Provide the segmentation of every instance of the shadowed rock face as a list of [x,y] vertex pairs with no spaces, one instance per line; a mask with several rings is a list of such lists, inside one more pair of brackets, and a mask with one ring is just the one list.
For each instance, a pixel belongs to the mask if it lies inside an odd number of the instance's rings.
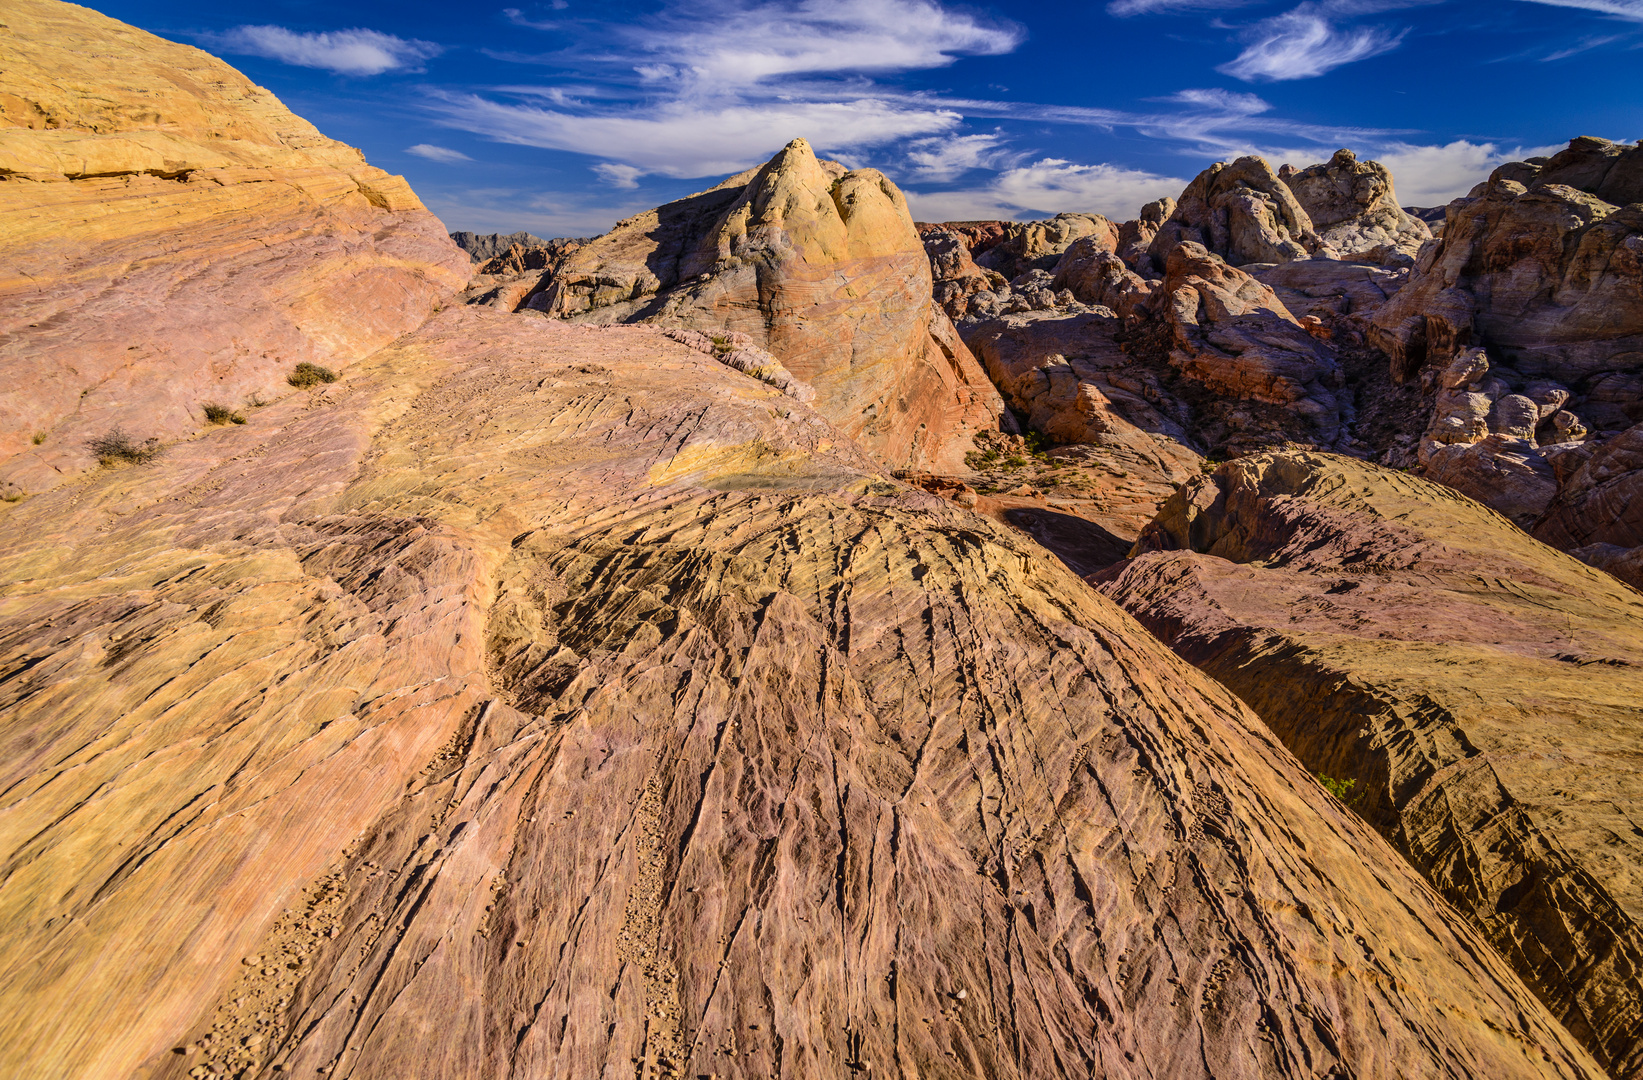
[[48,490],[93,462],[84,442],[119,426],[136,438],[173,438],[198,429],[205,401],[237,408],[253,392],[272,398],[298,361],[340,367],[414,327],[469,274],[468,260],[400,178],[370,167],[357,150],[326,138],[232,68],[199,50],[160,39],[81,7],[41,0],[8,3],[0,51],[0,300],[0,486],[14,493]]
[[965,510],[889,482],[805,406],[645,327],[588,328],[462,307],[351,370],[348,380],[175,447],[163,458],[0,510],[0,636],[8,697],[0,1032],[4,1069],[43,1076],[180,1075],[200,1063],[374,1076],[673,1074],[833,1076],[852,1065],[894,1075],[1258,1077],[1300,1060],[1323,1075],[1592,1076],[1596,1068],[1398,857],[1321,789],[1230,695],[1186,667],[1049,557]]
[[715,189],[639,215],[570,255],[529,306],[555,317],[593,323],[650,322],[747,333],[817,392],[817,407],[844,431],[893,466],[958,469],[976,431],[996,430],[1003,403],[932,299],[930,264],[899,190],[874,169],[846,173],[837,163],[818,161],[804,139],[796,140],[763,167],[732,178]]
[[1345,799],[1394,842],[1481,931],[1615,1076],[1643,1076],[1643,882],[1636,870],[1643,862],[1643,787],[1636,750],[1643,727],[1643,596],[1530,538],[1478,505],[1434,484],[1339,457],[1289,453],[1240,459],[1181,489],[1143,536],[1130,563],[1105,572],[1102,588],[1181,654],[1242,696],[1312,771],[1354,784]]

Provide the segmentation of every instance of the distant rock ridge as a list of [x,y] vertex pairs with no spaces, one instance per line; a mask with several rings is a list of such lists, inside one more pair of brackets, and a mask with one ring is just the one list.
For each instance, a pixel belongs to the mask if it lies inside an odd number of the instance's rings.
[[547,247],[551,242],[524,231],[507,234],[480,234],[469,231],[452,231],[449,235],[453,243],[468,253],[475,264],[482,264],[506,253],[510,248],[517,246],[524,250]]

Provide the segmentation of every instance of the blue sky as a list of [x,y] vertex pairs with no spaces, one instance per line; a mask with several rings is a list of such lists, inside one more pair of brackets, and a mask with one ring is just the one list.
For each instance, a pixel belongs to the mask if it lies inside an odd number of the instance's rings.
[[1531,155],[1581,135],[1643,139],[1643,0],[1110,0],[963,5],[923,0],[473,0],[463,3],[266,0],[254,6],[190,0],[121,0],[95,5],[111,16],[222,56],[332,136],[361,147],[374,165],[403,174],[450,228],[585,236],[763,160],[795,135],[853,167],[876,166],[899,183],[920,220],[1036,217],[1071,209],[1129,218],[1143,202],[1178,190],[1207,164],[1251,152],[1304,167],[1345,146],[1390,165],[1405,205],[1437,205],[1466,190],[1500,161]]

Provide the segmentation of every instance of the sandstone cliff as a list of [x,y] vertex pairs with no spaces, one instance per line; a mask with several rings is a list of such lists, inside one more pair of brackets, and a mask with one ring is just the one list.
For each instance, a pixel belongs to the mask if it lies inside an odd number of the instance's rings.
[[733,177],[711,190],[637,216],[571,254],[529,305],[553,317],[593,323],[656,322],[696,329],[746,332],[817,392],[817,408],[851,437],[895,467],[961,469],[977,432],[997,429],[1002,402],[942,312],[933,306],[930,263],[899,190],[875,170],[846,171],[836,163],[819,161],[805,141],[798,138],[762,167]]
[[1181,654],[1244,698],[1310,770],[1352,785],[1343,798],[1398,846],[1489,939],[1580,1039],[1620,1077],[1643,1076],[1643,832],[1643,783],[1635,760],[1643,725],[1643,596],[1531,539],[1484,508],[1439,486],[1341,457],[1284,453],[1239,459],[1182,488],[1143,537],[1132,562],[1105,573],[1102,587]]
[[464,284],[469,263],[402,180],[369,166],[358,151],[326,138],[232,68],[200,50],[166,41],[80,7],[48,0],[17,0],[6,7],[0,56],[0,364],[8,375],[0,391],[0,487],[12,495],[49,489],[94,461],[86,440],[120,427],[137,439],[170,439],[200,428],[207,401],[238,409],[249,395],[276,396],[297,362],[342,366],[421,323],[437,300]]

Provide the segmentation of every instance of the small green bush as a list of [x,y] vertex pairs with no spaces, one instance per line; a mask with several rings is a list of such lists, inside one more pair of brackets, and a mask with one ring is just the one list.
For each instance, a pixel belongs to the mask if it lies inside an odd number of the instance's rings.
[[140,443],[118,426],[105,433],[88,441],[85,446],[104,466],[120,462],[139,464],[151,460],[160,453],[159,440],[153,437]]
[[40,445],[47,439],[47,432],[43,431],[36,431],[32,437],[32,441],[33,445]]
[[247,421],[243,415],[229,407],[215,402],[205,402],[201,407],[206,419],[209,423],[217,425],[228,424],[243,424]]
[[1337,780],[1318,773],[1318,779],[1326,789],[1338,799],[1344,802],[1348,799],[1351,790],[1355,785],[1355,780]]
[[307,389],[320,384],[334,383],[339,378],[335,372],[325,367],[306,362],[300,362],[286,379],[291,385],[300,389]]
[[1005,460],[1004,464],[1008,467],[1013,468],[1019,468],[1024,467],[1027,463],[1026,459],[1018,455],[1012,456]]

